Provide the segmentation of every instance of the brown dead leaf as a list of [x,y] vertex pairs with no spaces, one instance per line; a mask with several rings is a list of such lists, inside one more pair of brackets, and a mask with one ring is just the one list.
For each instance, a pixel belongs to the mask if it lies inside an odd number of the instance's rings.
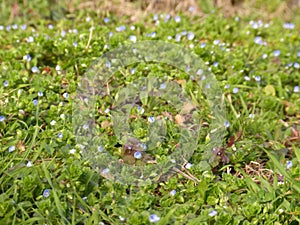
[[22,141],[18,141],[16,145],[17,149],[21,150],[20,151],[20,153],[23,153],[26,149],[25,143]]
[[178,114],[175,116],[175,120],[176,124],[180,125],[178,126],[182,126],[185,124],[183,124],[185,121],[185,119],[182,115]]
[[112,125],[111,122],[107,121],[103,121],[102,123],[101,121],[101,127],[105,129],[111,126]]

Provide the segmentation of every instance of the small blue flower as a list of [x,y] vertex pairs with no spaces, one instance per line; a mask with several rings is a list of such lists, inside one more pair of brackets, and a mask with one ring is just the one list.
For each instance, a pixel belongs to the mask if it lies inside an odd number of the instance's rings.
[[139,114],[143,114],[144,112],[144,108],[140,106],[138,106],[137,110]]
[[6,26],[6,31],[10,31],[11,30],[11,26],[7,25],[9,26]]
[[164,83],[160,84],[160,89],[166,89],[166,85],[167,84]]
[[37,106],[38,105],[38,101],[39,100],[35,99],[33,101],[34,106]]
[[156,37],[156,32],[154,30],[151,34],[152,39],[153,38]]
[[190,12],[192,12],[196,9],[195,8],[194,6],[190,6],[189,9]]
[[286,168],[288,169],[292,168],[293,164],[292,161],[286,161]]
[[166,14],[165,17],[164,21],[165,23],[169,21],[168,20],[171,18],[170,14]]
[[6,79],[3,84],[4,87],[6,87],[10,84],[9,83]]
[[130,71],[131,74],[134,74],[135,72],[135,68],[131,68]]
[[176,42],[180,42],[181,38],[181,34],[176,34],[175,39]]
[[37,66],[33,66],[31,69],[32,72],[35,73],[39,72],[39,70]]
[[274,57],[278,57],[280,54],[280,50],[275,50],[273,53]]
[[17,24],[13,24],[12,27],[12,29],[16,30],[17,28],[18,30],[18,25]]
[[194,34],[195,33],[189,32],[187,36],[188,41],[189,40],[193,40],[195,36]]
[[51,30],[55,27],[51,24],[49,24],[48,27],[48,29],[52,29]]
[[234,89],[233,87],[233,93],[235,94],[239,92],[239,88],[235,87]]
[[0,122],[4,122],[5,121],[5,117],[4,116],[0,116]]
[[8,152],[12,152],[15,151],[16,147],[15,149],[15,146],[10,146],[8,150]]
[[27,61],[28,62],[30,62],[32,58],[31,57],[29,54],[25,54],[27,55],[23,56],[23,59]]
[[49,189],[45,189],[42,194],[44,198],[48,198],[50,195],[50,190]]
[[104,23],[106,23],[110,22],[110,19],[106,17],[106,18],[103,19]]
[[267,54],[263,54],[262,57],[264,59],[265,59],[269,56]]
[[297,57],[300,57],[300,51],[298,52],[297,53]]
[[64,37],[66,36],[66,31],[62,30],[61,32],[61,36]]
[[111,67],[111,63],[109,62],[110,61],[106,62],[106,67],[109,68]]
[[104,111],[105,114],[108,114],[110,111],[109,107],[108,109],[107,107]]
[[78,45],[78,44],[75,40],[73,43],[74,48],[75,47],[79,46]]
[[174,19],[176,23],[180,23],[181,21],[181,17],[180,16],[176,16]]
[[160,219],[160,217],[155,214],[151,214],[149,217],[150,224],[151,223],[155,223],[159,221]]
[[176,190],[172,190],[171,192],[170,190],[170,195],[173,196],[176,194]]
[[200,45],[201,48],[205,48],[206,47],[206,43],[204,42],[203,41]]
[[22,24],[21,27],[22,30],[26,30],[27,26],[26,24]]
[[202,75],[203,74],[203,70],[202,69],[198,69],[196,74],[198,75]]
[[230,127],[230,125],[229,121],[225,121],[224,124],[225,129],[226,128]]
[[64,93],[63,96],[66,100],[67,99],[69,98],[69,94],[68,93]]
[[143,158],[142,157],[142,155],[140,151],[138,151],[134,153],[134,158],[139,159]]
[[227,89],[231,88],[230,87],[229,83],[228,85],[227,83],[224,88]]
[[126,26],[122,25],[118,27],[116,27],[116,31],[118,32],[125,31],[126,30]]
[[151,117],[148,117],[148,122],[153,123],[155,122],[155,118],[153,116],[149,116]]
[[211,213],[207,214],[211,217],[213,217],[217,215],[217,211],[215,210],[213,210],[209,212]]
[[31,36],[30,35],[27,39],[27,42],[30,43],[34,42],[34,38]]
[[300,91],[300,87],[299,86],[295,86],[293,90],[294,93],[299,93]]
[[132,35],[129,37],[130,41],[133,41],[131,42],[136,43],[137,39],[138,38],[134,35]]
[[99,152],[103,152],[103,147],[102,146],[98,146],[97,151]]
[[218,45],[220,42],[220,40],[214,40],[213,43],[214,45]]
[[194,164],[188,163],[185,165],[186,170],[187,169],[191,169],[191,168],[193,165]]
[[213,65],[214,67],[218,67],[219,62],[218,64],[218,62],[214,62]]
[[259,76],[255,76],[255,80],[258,82],[262,81],[261,80],[261,77]]
[[61,132],[59,133],[58,134],[58,138],[61,138],[59,139],[63,138],[63,134]]
[[295,69],[296,68],[299,69],[300,68],[300,64],[297,62],[296,61],[293,65]]
[[283,28],[288,29],[294,29],[295,27],[296,26],[292,23],[284,23]]
[[42,97],[44,95],[43,92],[39,91],[38,94],[39,97]]
[[109,173],[110,171],[110,169],[108,168],[106,168],[102,170],[102,174],[105,175]]
[[157,14],[154,14],[153,16],[153,20],[156,21],[159,19]]

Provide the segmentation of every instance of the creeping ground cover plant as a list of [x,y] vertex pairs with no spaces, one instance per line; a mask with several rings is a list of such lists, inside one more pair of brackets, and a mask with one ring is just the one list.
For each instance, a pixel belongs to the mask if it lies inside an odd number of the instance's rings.
[[[224,15],[222,10],[214,7],[206,0],[189,6],[179,5],[170,11],[162,7],[160,12],[155,12],[155,5],[143,8],[147,1],[138,6],[138,1],[124,2],[123,6],[142,7],[131,17],[118,11],[117,4],[108,9],[109,4],[76,1],[66,4],[42,0],[38,1],[17,1],[13,4],[8,1],[1,2],[0,40],[0,224],[299,224],[300,168],[300,53],[299,20],[291,15],[290,19],[254,14],[256,7],[266,7],[266,13],[272,15],[273,8],[260,1],[253,5],[253,14],[241,16],[236,14]],[[182,6],[183,12],[175,11]]]

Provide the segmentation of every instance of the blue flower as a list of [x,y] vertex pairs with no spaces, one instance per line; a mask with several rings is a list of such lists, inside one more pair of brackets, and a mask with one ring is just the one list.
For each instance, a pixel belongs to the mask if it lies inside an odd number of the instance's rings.
[[201,48],[205,48],[206,47],[206,43],[204,42],[203,41],[200,45]]
[[104,175],[109,173],[110,171],[110,169],[108,168],[106,168],[102,170],[102,174]]
[[30,62],[32,58],[31,57],[29,54],[25,54],[27,55],[23,56],[23,59],[27,61],[28,62]]
[[217,211],[215,210],[213,210],[209,212],[211,213],[207,214],[211,217],[213,217],[217,215]]
[[180,16],[176,16],[174,19],[176,23],[182,22],[181,21],[181,17]]
[[293,164],[292,161],[286,161],[286,168],[288,169],[292,168]]
[[229,83],[228,85],[227,83],[224,88],[227,89],[231,88],[230,87]]
[[104,23],[106,23],[110,22],[110,19],[106,17],[106,18],[103,19]]
[[6,79],[3,84],[4,87],[6,87],[10,84],[9,83]]
[[0,116],[0,122],[4,122],[5,121],[5,117],[4,116]]
[[262,57],[264,59],[265,59],[269,56],[267,54],[263,54]]
[[132,35],[129,37],[130,41],[133,41],[131,42],[136,43],[137,39],[138,38],[134,35]]
[[292,23],[284,23],[283,28],[288,29],[294,29],[295,27],[296,26]]
[[149,116],[151,117],[148,117],[148,122],[153,123],[155,122],[155,118],[153,116]]
[[261,80],[261,77],[259,76],[255,76],[255,80],[258,82],[262,81]]
[[139,114],[143,114],[144,112],[144,108],[140,106],[138,106],[137,110]]
[[166,85],[167,84],[164,83],[160,84],[160,89],[166,89]]
[[233,87],[233,93],[235,94],[239,92],[239,88],[235,87],[234,89]]
[[295,62],[293,66],[295,66],[293,67],[299,69],[300,68],[300,64],[297,62]]
[[296,93],[300,92],[300,87],[299,86],[295,86],[293,90],[294,93]]
[[37,66],[33,66],[31,69],[32,72],[35,73],[39,72],[39,70]]
[[151,223],[155,223],[159,221],[160,219],[160,217],[155,214],[151,214],[149,217],[150,224]]
[[58,138],[61,138],[59,139],[63,138],[63,134],[61,132],[59,133],[58,134]]
[[69,94],[68,93],[64,93],[63,96],[66,100],[67,99],[69,98]]
[[109,68],[111,67],[111,63],[109,62],[110,61],[106,62],[106,67]]
[[134,153],[134,158],[139,159],[143,158],[142,157],[142,155],[140,151],[138,151]]
[[264,43],[261,37],[260,36],[256,36],[254,40],[254,44],[255,43],[259,45],[263,45]]
[[26,24],[22,24],[21,27],[22,30],[26,30],[27,26]]
[[280,54],[280,50],[275,50],[273,53],[274,57],[278,57]]
[[75,40],[73,43],[74,48],[75,47],[79,46],[78,45],[78,44]]
[[225,121],[224,124],[225,128],[228,128],[230,125],[229,121]]
[[176,42],[180,42],[181,39],[181,35],[180,34],[176,34],[175,39]]
[[43,92],[39,91],[38,94],[39,97],[42,97],[44,95]]
[[170,190],[170,195],[173,196],[176,194],[176,190],[172,190],[171,192]]
[[300,51],[298,52],[297,53],[297,57],[300,57]]
[[35,98],[33,101],[34,106],[37,106],[38,102],[37,98],[36,100]]
[[213,43],[214,45],[218,45],[220,42],[220,40],[214,40]]
[[215,67],[217,67],[219,63],[218,62],[214,62],[213,65]]
[[245,76],[244,78],[246,81],[250,81],[250,77],[249,76]]
[[42,197],[48,198],[50,195],[50,190],[49,189],[45,189],[42,194],[44,196]]
[[34,42],[34,38],[31,36],[30,35],[27,39],[27,42],[30,43]]
[[157,21],[159,19],[157,14],[154,14],[153,19],[155,21]]
[[186,170],[187,169],[191,169],[191,168],[193,165],[194,164],[188,163],[185,165]]
[[194,33],[190,32],[189,31],[187,38],[189,40],[193,40],[195,36]]
[[16,151],[14,150],[16,149],[15,146],[10,146],[8,150],[10,152]]
[[123,25],[120,25],[122,26],[116,27],[116,31],[121,32],[121,31],[125,31],[126,29],[127,28]]
[[51,30],[55,27],[51,24],[49,24],[48,27],[48,29],[52,29]]
[[135,68],[131,68],[130,71],[131,74],[134,74],[135,72]]
[[18,25],[17,24],[13,24],[12,27],[14,30],[18,29]]
[[151,34],[152,39],[153,38],[156,37],[156,32],[154,30]]

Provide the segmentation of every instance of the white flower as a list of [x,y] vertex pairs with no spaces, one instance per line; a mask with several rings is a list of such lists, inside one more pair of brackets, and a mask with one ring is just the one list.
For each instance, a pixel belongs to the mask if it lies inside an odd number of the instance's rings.
[[56,123],[55,119],[54,121],[53,119],[50,123],[50,125],[54,126]]
[[76,149],[71,149],[69,152],[69,154],[75,154],[76,153]]
[[207,214],[212,217],[213,217],[217,215],[217,211],[215,210],[213,210],[209,212],[211,213]]
[[28,161],[28,164],[27,162],[26,167],[32,167],[32,165],[33,165],[31,161]]

